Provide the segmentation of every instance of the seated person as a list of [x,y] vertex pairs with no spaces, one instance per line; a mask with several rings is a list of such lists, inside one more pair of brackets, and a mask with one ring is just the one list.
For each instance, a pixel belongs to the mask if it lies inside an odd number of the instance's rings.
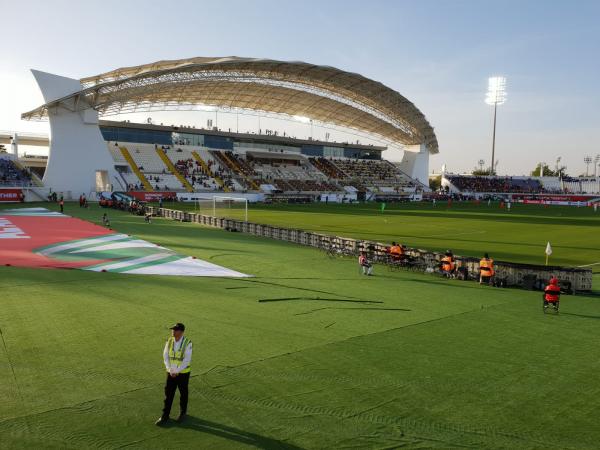
[[480,284],[485,283],[491,284],[495,274],[494,265],[494,261],[489,257],[488,253],[485,253],[483,258],[480,261],[479,267],[480,275]]
[[444,256],[440,261],[440,270],[443,276],[452,277],[456,268],[456,264],[451,250],[447,250]]
[[361,251],[360,253],[359,260],[359,264],[362,268],[362,272],[364,276],[365,275],[371,276],[372,274],[372,270],[373,268],[371,263],[368,259],[366,253],[367,252]]
[[393,262],[396,262],[402,260],[403,254],[404,253],[402,247],[397,243],[392,241],[392,245],[389,250],[390,257]]
[[559,280],[555,277],[551,277],[549,284],[545,287],[543,297],[544,305],[544,309],[549,308],[547,307],[551,306],[558,311],[561,289],[560,291]]

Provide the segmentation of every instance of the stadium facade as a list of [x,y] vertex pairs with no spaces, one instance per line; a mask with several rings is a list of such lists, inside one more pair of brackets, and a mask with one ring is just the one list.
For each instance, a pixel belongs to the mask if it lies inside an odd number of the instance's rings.
[[[201,105],[232,110],[248,110],[306,118],[317,122],[356,130],[404,147],[405,151],[398,169],[418,184],[427,185],[430,154],[438,152],[438,143],[432,127],[415,105],[397,92],[373,80],[331,67],[305,63],[231,57],[223,58],[197,58],[173,61],[163,61],[140,66],[124,68],[79,80],[32,70],[46,103],[22,115],[23,120],[49,120],[51,135],[48,163],[43,180],[44,186],[58,191],[89,192],[114,186],[121,177],[105,141],[142,143],[170,146],[187,139],[190,144],[214,150],[235,150],[234,143],[248,143],[251,137],[217,130],[184,130],[112,124],[99,120],[117,114],[152,111],[195,110]],[[292,151],[307,157],[365,159],[380,159],[383,147],[355,146],[297,140],[293,142],[280,136],[276,139],[281,147],[291,143]],[[253,144],[267,144],[264,136]],[[258,183],[251,183],[247,189],[258,188]]]

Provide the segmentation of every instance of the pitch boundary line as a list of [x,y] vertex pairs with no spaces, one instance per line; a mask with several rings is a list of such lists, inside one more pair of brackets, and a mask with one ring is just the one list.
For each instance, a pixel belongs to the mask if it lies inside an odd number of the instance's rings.
[[598,262],[578,266],[576,266],[580,268],[587,267],[596,265],[600,265],[600,261]]

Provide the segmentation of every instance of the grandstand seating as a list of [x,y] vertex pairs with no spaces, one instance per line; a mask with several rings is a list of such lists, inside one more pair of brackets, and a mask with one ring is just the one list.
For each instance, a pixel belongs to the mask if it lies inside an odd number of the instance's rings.
[[20,169],[11,159],[0,157],[0,185],[3,186],[20,187],[31,186],[32,184],[31,175],[27,171]]
[[345,185],[352,186],[361,191],[369,190],[374,192],[378,191],[387,192],[413,192],[415,189],[415,184],[413,180],[401,171],[391,162],[384,160],[346,159],[329,159],[321,157],[322,158],[310,158],[311,163],[330,177],[338,180]]
[[267,157],[257,156],[247,156],[246,160],[246,164],[251,166],[252,170],[259,178],[276,186],[279,190],[286,191],[309,192],[333,192],[342,190],[336,183],[328,181],[327,176],[316,167],[303,158],[299,159],[282,159]]
[[108,142],[108,147],[115,161],[115,165],[129,189],[141,189],[161,191],[178,191],[185,190],[186,186],[180,179],[177,174],[172,173],[170,169],[158,153],[157,150],[169,152],[168,148],[157,147],[152,144],[142,144],[136,143],[123,146],[113,142]]
[[563,187],[563,191],[567,193],[580,194],[600,194],[600,178],[589,177],[583,178],[573,178],[569,177],[562,180]]
[[461,192],[475,192],[498,193],[540,193],[544,192],[544,188],[539,180],[534,178],[518,177],[483,176],[461,175],[445,175],[445,177],[455,188]]
[[211,150],[208,152],[233,181],[234,180],[246,190],[259,190],[259,186],[261,181],[250,165],[244,160],[230,151],[219,151]]
[[180,174],[185,177],[192,187],[197,191],[227,191],[235,189],[223,172],[219,165],[203,151],[200,147],[186,146],[177,146],[173,150],[166,153]]
[[122,145],[112,141],[107,144],[124,185],[129,189],[137,189],[199,192],[208,191],[234,192],[239,191],[259,191],[261,185],[272,186],[283,192],[303,193],[344,192],[349,187],[361,191],[392,193],[414,191],[415,186],[411,179],[398,170],[392,163],[382,160],[334,159],[319,157],[308,158],[298,153],[281,155],[270,153],[254,152],[250,153],[211,149],[205,147],[188,145],[158,146],[153,144],[129,143]]

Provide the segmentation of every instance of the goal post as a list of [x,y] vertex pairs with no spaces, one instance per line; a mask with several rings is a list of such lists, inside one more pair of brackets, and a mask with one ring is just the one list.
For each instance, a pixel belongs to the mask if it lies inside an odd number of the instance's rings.
[[202,198],[198,198],[194,201],[195,205],[195,210],[202,214],[212,215],[214,217],[222,217],[248,221],[248,199],[243,197],[237,197],[216,195]]

